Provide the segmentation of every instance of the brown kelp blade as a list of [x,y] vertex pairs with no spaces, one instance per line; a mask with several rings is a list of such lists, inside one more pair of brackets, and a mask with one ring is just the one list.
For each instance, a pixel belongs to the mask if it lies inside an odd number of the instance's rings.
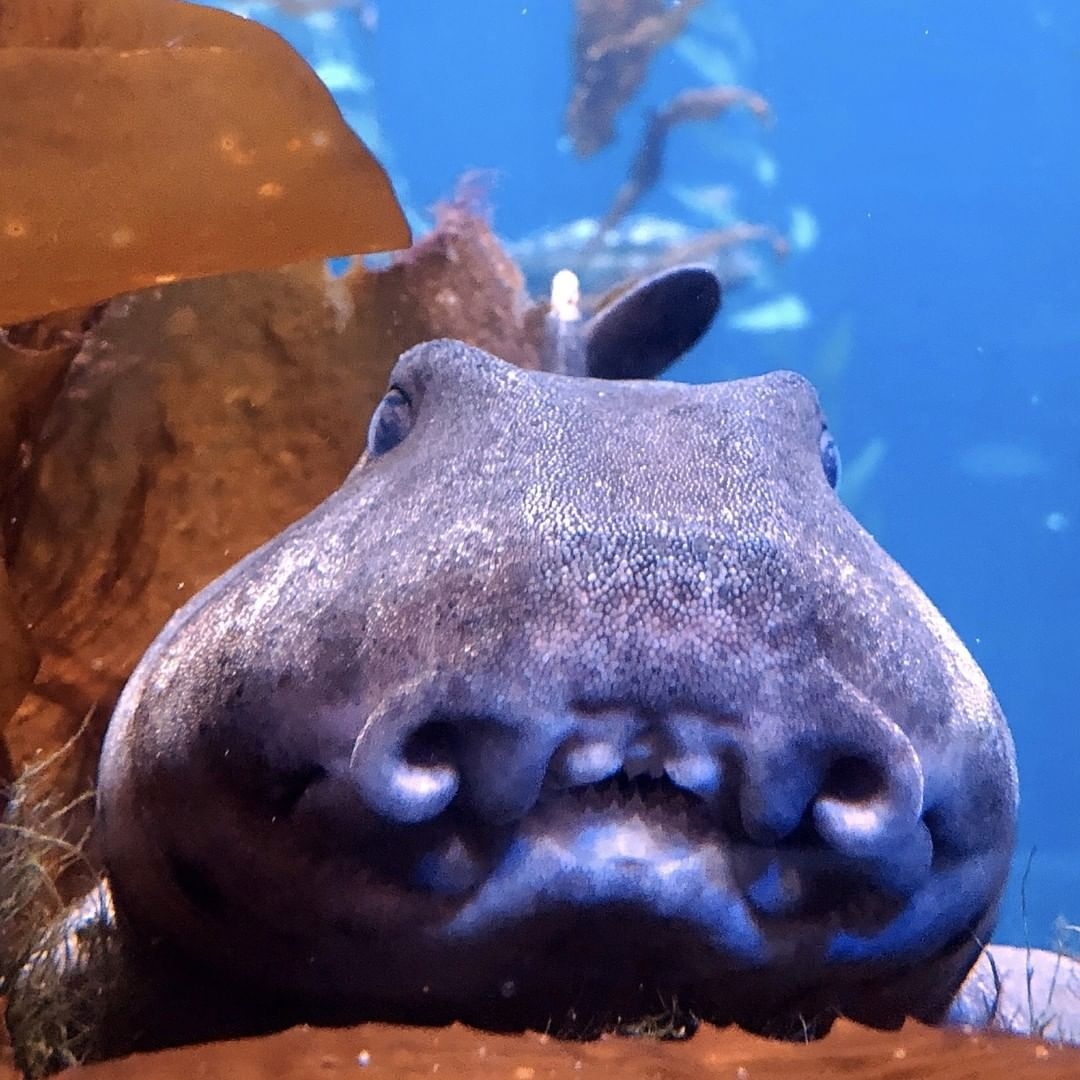
[[267,268],[305,259],[408,247],[410,231],[382,167],[348,128],[328,92],[302,58],[276,34],[256,23],[180,0],[0,0],[0,326],[147,286],[234,270]]

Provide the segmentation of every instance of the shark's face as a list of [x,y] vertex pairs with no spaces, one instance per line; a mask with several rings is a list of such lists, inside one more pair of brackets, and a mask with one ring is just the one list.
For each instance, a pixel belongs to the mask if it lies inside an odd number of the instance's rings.
[[458,342],[431,342],[400,359],[370,430],[368,452],[335,496],[207,589],[174,618],[131,678],[108,732],[100,783],[101,835],[118,907],[132,926],[248,988],[289,996],[301,1012],[585,1029],[598,1020],[655,1013],[674,999],[698,1016],[776,1031],[844,1012],[881,1025],[942,1010],[978,950],[1008,869],[1017,806],[1012,741],[981,672],[926,597],[845,511],[832,489],[837,460],[812,388],[792,373],[709,386],[609,381],[522,371]]

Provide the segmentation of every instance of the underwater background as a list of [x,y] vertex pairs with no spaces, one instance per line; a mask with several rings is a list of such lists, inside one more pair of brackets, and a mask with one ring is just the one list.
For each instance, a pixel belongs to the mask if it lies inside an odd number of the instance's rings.
[[649,113],[685,89],[737,83],[765,96],[773,119],[766,125],[746,110],[671,129],[661,177],[625,222],[626,244],[665,245],[706,230],[755,221],[783,239],[783,258],[767,244],[739,265],[717,326],[670,377],[704,382],[791,367],[815,381],[845,460],[841,494],[851,509],[934,600],[971,649],[999,696],[1017,742],[1022,792],[1020,835],[996,939],[1012,944],[1080,946],[1080,822],[1080,276],[1075,249],[1080,238],[1080,6],[1071,0],[1029,0],[994,5],[974,0],[869,0],[841,5],[829,0],[706,0],[693,8],[686,31],[656,53],[643,85],[617,117],[615,141],[583,161],[575,155],[562,126],[572,87],[572,0],[228,3],[216,5],[263,21],[287,37],[324,78],[348,120],[388,168],[417,233],[430,226],[432,206],[453,194],[463,174],[485,169],[477,183],[497,229],[539,294],[564,253],[571,261],[585,221],[593,229],[631,168]]

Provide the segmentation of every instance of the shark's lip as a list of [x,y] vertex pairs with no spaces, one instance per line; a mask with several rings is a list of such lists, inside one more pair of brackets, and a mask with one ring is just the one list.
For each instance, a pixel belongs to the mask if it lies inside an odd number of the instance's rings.
[[525,821],[496,867],[464,901],[442,929],[443,937],[458,941],[485,937],[507,924],[525,922],[555,908],[584,911],[629,904],[665,919],[688,921],[702,928],[707,943],[746,965],[755,965],[768,960],[766,937],[755,924],[749,904],[737,901],[738,890],[722,845],[670,823],[664,828],[646,814],[582,807],[573,825],[552,829],[551,814],[540,813]]
[[[635,909],[647,915],[693,928],[700,945],[733,969],[759,968],[809,948],[820,962],[886,962],[935,949],[970,921],[971,908],[970,862],[939,857],[924,876],[910,875],[906,866],[869,867],[805,841],[767,848],[719,829],[701,800],[683,791],[616,798],[593,786],[544,797],[517,827],[501,855],[473,887],[465,888],[434,931],[436,937],[453,946],[475,943],[561,911],[571,924],[576,916],[603,917],[606,911]],[[921,823],[897,860],[922,861],[920,849],[932,843]],[[439,874],[438,862],[427,864],[429,874]],[[446,856],[451,874],[456,853]]]
[[[972,876],[990,883],[996,876],[994,855],[936,860],[932,873],[906,898],[889,897],[870,887],[846,896],[840,883],[834,909],[814,917],[766,909],[774,902],[781,910],[787,902],[777,897],[794,887],[784,877],[798,874],[799,863],[819,853],[797,848],[767,852],[724,843],[723,837],[702,838],[640,815],[598,811],[583,811],[578,829],[552,833],[535,820],[525,823],[492,873],[461,903],[435,934],[449,945],[476,943],[557,911],[594,915],[631,908],[694,928],[701,946],[714,954],[726,969],[756,969],[804,955],[818,963],[888,965],[939,952],[992,903],[992,888],[982,897],[972,896]],[[737,868],[749,851],[760,860],[761,872],[748,889]]]
[[[589,984],[593,1002],[639,1000],[642,985],[714,1005],[721,1020],[748,995],[784,988],[778,1007],[807,988],[885,977],[940,954],[992,910],[1001,878],[997,855],[951,855],[943,844],[919,885],[907,896],[875,894],[875,881],[851,873],[856,861],[798,835],[772,847],[739,833],[721,807],[658,780],[635,783],[629,797],[608,798],[603,783],[582,790],[549,788],[521,820],[493,824],[470,808],[466,798],[438,820],[417,825],[384,822],[353,796],[351,817],[341,814],[349,788],[345,772],[307,781],[302,796],[274,822],[263,811],[256,825],[283,857],[271,864],[251,839],[253,819],[248,814],[224,815],[218,823],[217,843],[238,857],[211,863],[190,848],[191,831],[172,836],[168,849],[181,859],[166,865],[174,903],[128,912],[159,934],[185,925],[210,954],[242,954],[245,980],[356,1002],[357,970],[371,971],[362,1000],[413,1007],[420,986],[437,1022],[470,1014],[458,1007],[500,999],[502,980],[513,980],[522,994],[505,1008],[542,1026],[549,1000],[575,1004],[578,986]],[[808,908],[794,885],[801,881],[818,890]],[[185,891],[178,864],[188,880],[210,888]],[[830,880],[837,883],[835,905],[826,892]],[[426,863],[428,882],[415,879]],[[224,904],[206,907],[206,895]]]

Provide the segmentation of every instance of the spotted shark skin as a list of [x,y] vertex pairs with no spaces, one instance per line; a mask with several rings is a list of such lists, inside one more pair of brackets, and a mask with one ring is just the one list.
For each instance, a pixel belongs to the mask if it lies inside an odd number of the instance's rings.
[[[694,340],[719,301],[682,304],[623,301],[606,329],[596,323],[554,350],[554,371],[525,371],[457,341],[431,341],[402,355],[369,428],[368,450],[337,493],[204,590],[173,617],[130,677],[107,732],[99,776],[98,825],[108,880],[69,920],[72,934],[105,920],[126,973],[109,1022],[111,1053],[287,1024],[375,1019],[591,1034],[677,1002],[691,1016],[788,1038],[823,1033],[838,1014],[889,1028],[909,1017],[1080,1041],[1080,965],[1050,955],[984,947],[1010,865],[1019,797],[1013,745],[998,703],[977,665],[931,602],[847,512],[835,493],[837,456],[812,386],[791,372],[700,387],[651,380],[681,349],[657,359],[656,341]],[[636,366],[648,379],[596,377]]]

